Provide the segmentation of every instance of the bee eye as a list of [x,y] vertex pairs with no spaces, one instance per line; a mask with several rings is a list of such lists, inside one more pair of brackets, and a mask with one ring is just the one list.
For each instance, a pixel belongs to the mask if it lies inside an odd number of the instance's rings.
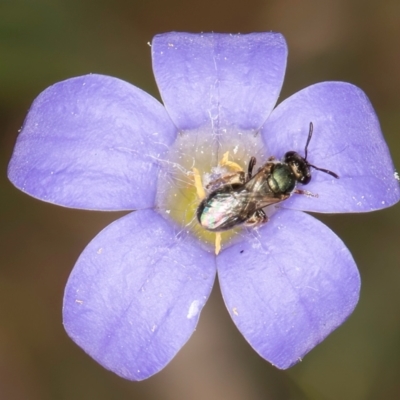
[[302,184],[306,185],[307,184],[311,181],[311,174],[307,175],[303,175],[303,176],[300,180],[299,182]]
[[296,159],[296,155],[297,153],[293,151],[290,151],[286,152],[283,158],[283,162],[288,163],[292,162]]

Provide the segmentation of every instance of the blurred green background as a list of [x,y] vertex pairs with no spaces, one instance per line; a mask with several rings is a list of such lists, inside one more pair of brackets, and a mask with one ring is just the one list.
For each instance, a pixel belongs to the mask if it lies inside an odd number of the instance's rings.
[[370,98],[378,114],[395,163],[400,166],[400,4],[397,0],[376,1],[372,0],[249,0],[245,1],[189,0],[0,0],[0,99],[1,151],[0,299],[0,399],[13,400],[149,399],[174,400],[264,399],[279,400],[305,399],[350,400],[400,399],[400,206],[370,214],[330,216],[321,218],[345,241],[358,264],[363,282],[360,303],[348,321],[308,355],[300,364],[287,371],[279,371],[260,358],[238,333],[225,309],[217,286],[203,312],[197,331],[174,360],[160,373],[146,381],[135,383],[124,380],[105,370],[89,358],[64,333],[61,318],[63,288],[76,259],[92,237],[121,214],[77,211],[42,203],[19,192],[6,179],[5,172],[19,128],[32,101],[48,85],[70,77],[91,72],[107,74],[126,80],[159,97],[152,75],[149,42],[156,33],[173,30],[230,32],[277,31],[284,33],[289,46],[288,69],[281,99],[312,83],[328,80],[349,81],[362,88]]

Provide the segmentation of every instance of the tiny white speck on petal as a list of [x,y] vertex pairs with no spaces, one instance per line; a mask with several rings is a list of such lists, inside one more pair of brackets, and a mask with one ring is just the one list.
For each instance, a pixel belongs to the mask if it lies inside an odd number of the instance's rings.
[[190,319],[196,316],[199,312],[199,307],[200,303],[199,300],[194,300],[190,305],[189,310],[187,316],[188,319]]

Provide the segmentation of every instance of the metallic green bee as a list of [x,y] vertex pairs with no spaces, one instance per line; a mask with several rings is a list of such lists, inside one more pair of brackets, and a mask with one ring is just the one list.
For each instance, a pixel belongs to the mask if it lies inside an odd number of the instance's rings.
[[307,194],[307,192],[295,188],[297,183],[305,185],[311,181],[311,167],[328,174],[336,178],[340,178],[337,174],[329,170],[316,167],[307,161],[308,146],[312,137],[313,125],[311,121],[305,149],[305,156],[303,157],[294,151],[287,151],[281,162],[272,157],[262,166],[258,170],[253,177],[253,169],[256,163],[256,157],[250,157],[247,174],[241,171],[220,179],[223,183],[220,187],[210,193],[199,205],[197,209],[197,218],[202,227],[209,231],[218,232],[228,230],[242,224],[246,226],[257,226],[269,220],[262,208],[281,202],[289,197],[292,193]]

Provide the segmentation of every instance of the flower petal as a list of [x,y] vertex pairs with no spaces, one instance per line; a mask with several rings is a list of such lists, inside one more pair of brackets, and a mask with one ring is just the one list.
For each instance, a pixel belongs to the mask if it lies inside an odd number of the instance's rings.
[[23,191],[39,199],[68,207],[101,210],[122,210],[153,206],[156,191],[157,159],[175,139],[176,130],[162,105],[148,94],[130,84],[112,77],[97,75],[87,75],[60,82],[43,91],[32,105],[18,139],[9,167],[9,177],[13,184]]
[[213,127],[216,131],[232,126],[242,129],[258,129],[265,121],[275,104],[281,88],[286,67],[287,47],[283,36],[277,33],[225,34],[208,33],[204,34],[196,34],[173,32],[155,36],[152,45],[153,68],[157,83],[166,108],[177,127],[182,130],[190,130],[205,126]]
[[313,170],[312,182],[305,188],[314,194],[318,194],[318,198],[295,195],[283,205],[288,208],[319,212],[361,212],[377,210],[395,204],[400,198],[400,190],[388,148],[382,135],[378,119],[366,95],[358,88],[350,84],[341,82],[325,82],[308,87],[292,96],[280,104],[272,113],[262,130],[263,137],[270,154],[281,157],[289,150],[294,150],[303,155],[311,121],[314,126],[314,133],[308,149],[308,161],[318,167],[330,170],[338,174],[340,178],[336,179],[321,171]]
[[349,251],[336,235],[320,222],[305,213],[289,210],[279,210],[268,223],[241,242],[223,251],[217,259],[217,265],[221,288],[226,305],[236,325],[254,349],[263,357],[278,367],[283,369],[292,366],[345,320],[353,310],[359,298],[360,281],[358,271]]
[[142,210],[130,214],[118,220],[106,228],[89,244],[80,257],[69,279],[65,292],[63,313],[65,328],[72,339],[104,367],[127,379],[142,380],[154,374],[164,367],[191,336],[197,324],[200,312],[210,293],[215,277],[215,256],[202,250],[194,239],[180,236],[169,223],[152,210]]

